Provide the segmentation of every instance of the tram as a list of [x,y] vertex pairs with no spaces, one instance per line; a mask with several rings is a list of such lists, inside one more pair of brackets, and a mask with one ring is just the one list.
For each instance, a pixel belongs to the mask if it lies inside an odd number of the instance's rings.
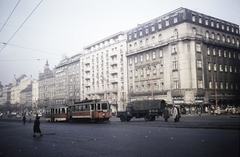
[[93,122],[105,121],[109,121],[110,115],[110,106],[108,102],[107,101],[103,101],[98,99],[93,99],[95,100],[84,100],[79,102],[75,102],[74,104],[66,106],[54,107],[46,109],[46,112],[45,117],[46,121],[56,122],[57,121],[64,121],[85,120],[89,120]]

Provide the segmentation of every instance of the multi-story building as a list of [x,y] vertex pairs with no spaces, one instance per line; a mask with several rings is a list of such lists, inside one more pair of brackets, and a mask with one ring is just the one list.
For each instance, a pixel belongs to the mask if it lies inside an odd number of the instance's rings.
[[124,104],[127,99],[128,94],[127,91],[126,55],[125,57],[126,51],[126,36],[125,32],[120,32],[113,35],[96,42],[85,47],[84,48],[85,54],[81,58],[80,64],[81,74],[81,82],[80,86],[81,92],[81,99],[89,98],[87,99],[101,99],[109,101],[111,105],[112,111],[115,112],[117,108],[121,110],[124,108]]
[[10,105],[11,95],[11,84],[3,86],[2,86],[0,82],[0,92],[1,90],[0,95],[0,105]]
[[55,80],[54,71],[50,70],[49,65],[47,60],[44,68],[44,72],[43,73],[39,72],[38,89],[38,94],[39,100],[38,98],[38,103],[37,103],[39,108],[43,109],[48,106],[51,106],[53,102],[55,86]]
[[20,92],[20,107],[22,111],[26,109],[26,108],[31,109],[32,109],[32,84],[29,85],[24,89]]
[[80,59],[81,53],[80,53],[68,58],[67,57],[61,61],[59,65],[55,67],[55,88],[54,93],[55,91],[54,104],[57,105],[62,105],[71,104],[75,102],[73,101],[79,101],[80,99]]
[[32,85],[32,110],[35,111],[36,111],[36,110],[38,107],[38,102],[39,98],[38,91],[38,84],[39,84],[37,80],[33,80]]
[[233,23],[190,10],[185,8],[180,8],[139,25],[131,29],[127,33],[127,47],[128,81],[130,96],[131,99],[164,99],[169,104],[179,104],[183,105],[190,104],[211,104],[223,107],[229,105],[234,105],[239,104],[240,67],[239,26]]
[[14,105],[20,104],[20,92],[26,88],[27,86],[31,84],[33,79],[30,77],[28,77],[24,74],[22,75],[18,78],[17,79],[15,75],[13,81],[13,83],[11,89],[11,102],[9,103],[14,104],[16,104]]

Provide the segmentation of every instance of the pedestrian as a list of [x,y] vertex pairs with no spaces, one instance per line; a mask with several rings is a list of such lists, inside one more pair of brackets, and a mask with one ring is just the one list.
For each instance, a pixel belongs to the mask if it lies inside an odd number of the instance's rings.
[[25,115],[23,115],[23,125],[25,125],[26,119]]
[[175,104],[173,110],[173,118],[175,122],[178,122],[181,116],[180,115],[180,111],[178,107],[177,108]]
[[33,130],[34,134],[33,137],[36,137],[35,133],[39,133],[41,137],[43,134],[41,133],[40,124],[40,119],[39,121],[40,117],[36,116],[36,118],[34,122]]
[[181,112],[180,107],[181,106],[177,107],[177,120],[179,123],[181,116]]
[[163,116],[165,120],[165,122],[167,122],[169,117],[169,111],[166,106],[163,113],[164,115]]

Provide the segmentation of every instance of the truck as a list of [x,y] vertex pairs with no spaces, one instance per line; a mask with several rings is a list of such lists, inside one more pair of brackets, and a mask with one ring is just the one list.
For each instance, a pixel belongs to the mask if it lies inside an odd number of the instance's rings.
[[154,121],[156,117],[162,116],[163,111],[166,105],[166,104],[165,100],[136,100],[131,102],[126,105],[126,110],[124,111],[117,111],[117,117],[120,118],[121,122],[125,122],[125,121],[129,122],[132,118],[144,118],[146,122],[147,121]]

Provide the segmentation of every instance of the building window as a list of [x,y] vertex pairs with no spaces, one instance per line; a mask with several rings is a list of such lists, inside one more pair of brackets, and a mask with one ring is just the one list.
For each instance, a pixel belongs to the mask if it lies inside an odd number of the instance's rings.
[[202,64],[201,60],[197,60],[197,68],[202,68]]
[[225,36],[223,34],[222,38],[222,42],[226,42]]
[[153,74],[156,74],[156,66],[154,66],[153,69]]
[[231,83],[231,89],[233,89],[233,83]]
[[141,76],[145,75],[144,74],[143,69],[141,69]]
[[202,17],[200,15],[199,19],[199,23],[202,23]]
[[139,76],[138,75],[138,70],[135,70],[135,77]]
[[149,30],[148,31],[148,27],[145,28],[145,33],[148,34]]
[[137,32],[134,32],[134,38],[137,38]]
[[216,27],[219,28],[219,22],[217,22]]
[[158,29],[161,29],[162,27],[161,22],[159,22],[158,25]]
[[152,27],[152,32],[156,31],[155,30],[155,26],[153,24],[152,26],[151,29]]
[[208,63],[208,68],[209,72],[211,69],[211,65],[212,64]]
[[200,44],[196,44],[196,50],[197,52],[201,52],[201,45]]
[[229,25],[227,25],[227,31],[229,31]]
[[214,40],[215,38],[215,34],[212,32],[211,38]]
[[177,23],[177,17],[174,17],[174,23]]
[[210,49],[211,48],[207,47],[207,55],[210,55]]
[[143,43],[141,39],[140,44],[140,48],[144,47],[143,46]]
[[137,60],[137,56],[135,56],[135,63],[139,62]]
[[213,53],[214,57],[216,54],[216,50],[217,49],[213,48]]
[[129,40],[131,40],[131,34],[130,32],[128,38],[129,36]]
[[226,50],[224,50],[224,58],[226,58],[227,57],[226,52]]
[[220,41],[220,36],[221,35],[217,34],[217,40]]
[[235,40],[236,39],[232,38],[232,44],[235,44]]
[[205,34],[207,41],[209,38],[209,33],[208,30]]
[[211,26],[214,27],[214,21],[212,19],[211,24]]
[[212,83],[213,82],[209,81],[209,89],[212,89]]
[[152,43],[154,47],[155,41],[155,37],[153,35],[152,39]]
[[228,89],[228,83],[226,83],[225,86],[226,89]]
[[172,45],[172,53],[177,53],[177,45]]
[[163,57],[163,52],[161,48],[159,51],[159,57]]
[[234,72],[237,73],[237,67],[234,67]]
[[227,43],[230,43],[230,37],[228,35],[227,39]]
[[145,42],[146,44],[144,45],[148,46],[148,37]]
[[203,81],[202,80],[198,80],[198,88],[203,88]]
[[195,23],[196,18],[194,14],[192,16],[192,21],[194,21]]
[[168,18],[165,22],[166,26],[169,26],[169,20]]
[[220,63],[219,68],[220,72],[224,71],[223,70],[222,65]]
[[131,66],[132,62],[132,58],[129,58],[129,63]]
[[143,62],[143,55],[140,55],[140,62]]
[[146,59],[148,62],[149,58],[149,53],[147,53],[146,55]]
[[163,65],[160,65],[160,73],[163,73]]
[[223,89],[223,82],[220,82],[220,89]]
[[197,31],[196,33],[196,28],[194,28],[192,29],[193,35],[196,35]]
[[214,71],[218,70],[217,69],[216,63],[214,63]]
[[221,54],[221,49],[219,49],[218,52],[219,57],[223,56]]
[[225,28],[225,24],[223,22],[222,24],[222,30],[226,29]]
[[173,61],[173,70],[177,70],[178,66],[177,65],[177,61]]
[[148,68],[146,68],[146,73],[148,77],[150,74],[150,69]]
[[218,89],[218,85],[216,80],[215,83],[215,89]]
[[137,43],[135,41],[134,46],[134,50],[138,49],[137,48]]
[[233,54],[233,58],[236,59],[236,55],[234,51]]
[[231,58],[231,52],[229,52],[229,58]]
[[232,73],[232,66],[230,66],[229,69],[230,73]]
[[205,22],[206,25],[208,25],[208,19],[206,19]]
[[142,36],[143,32],[142,34],[142,30],[143,29],[139,30],[139,35]]
[[156,57],[156,53],[155,52],[151,53],[153,54],[153,59],[157,58]]
[[238,90],[238,84],[236,82],[236,90]]
[[227,65],[225,65],[225,72],[227,72]]
[[173,81],[173,87],[174,89],[178,89],[179,87],[179,82],[177,81]]

